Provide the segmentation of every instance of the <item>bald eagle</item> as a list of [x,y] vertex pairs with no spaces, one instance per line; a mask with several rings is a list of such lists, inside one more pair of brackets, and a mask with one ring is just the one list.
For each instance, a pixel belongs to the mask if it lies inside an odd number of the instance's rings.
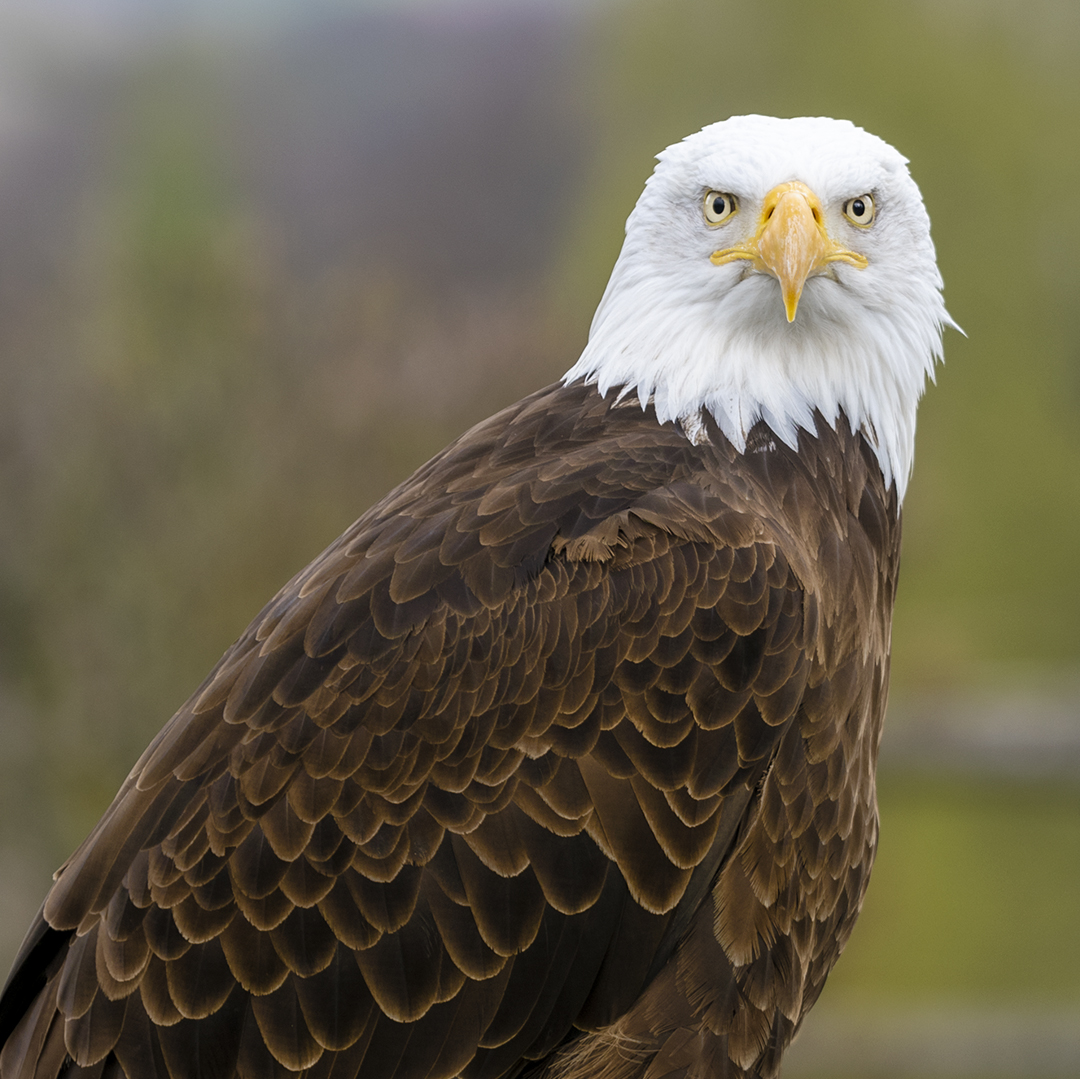
[[581,357],[563,378],[468,431],[372,508],[274,597],[144,752],[96,828],[58,872],[0,998],[0,1077],[414,1079],[632,1079],[770,1077],[853,930],[878,841],[874,770],[886,696],[902,500],[912,463],[916,405],[940,352],[946,315],[926,211],[900,153],[847,121],[744,116],[713,124],[664,151],[627,223],[626,237]]

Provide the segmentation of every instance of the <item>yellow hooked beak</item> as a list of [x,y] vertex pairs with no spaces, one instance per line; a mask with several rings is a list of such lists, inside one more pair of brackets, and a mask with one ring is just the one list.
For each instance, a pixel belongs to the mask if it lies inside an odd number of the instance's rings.
[[748,242],[714,252],[709,259],[717,266],[741,259],[749,261],[754,269],[772,275],[779,281],[788,321],[793,322],[806,280],[811,276],[827,272],[832,262],[842,261],[863,270],[868,264],[867,258],[831,240],[824,225],[820,200],[808,186],[797,180],[776,186],[766,195],[757,232]]

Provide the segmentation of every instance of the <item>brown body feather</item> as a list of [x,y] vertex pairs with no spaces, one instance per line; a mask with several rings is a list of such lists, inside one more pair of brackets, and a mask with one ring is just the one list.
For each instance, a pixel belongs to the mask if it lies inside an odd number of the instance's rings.
[[874,768],[885,695],[899,540],[897,501],[862,435],[820,421],[793,452],[760,423],[740,455],[709,421],[699,445],[637,403],[578,384],[545,389],[475,428],[392,492],[277,595],[142,756],[100,824],[60,872],[0,1000],[0,1077],[263,1078],[301,1073],[314,1079],[498,1079],[525,1071],[553,1079],[769,1076],[844,945],[862,901],[877,838]]

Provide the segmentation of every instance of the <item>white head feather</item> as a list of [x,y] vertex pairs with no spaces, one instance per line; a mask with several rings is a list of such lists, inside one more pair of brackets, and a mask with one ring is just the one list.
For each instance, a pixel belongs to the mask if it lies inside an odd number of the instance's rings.
[[[916,405],[941,353],[942,328],[954,324],[945,310],[927,214],[903,156],[883,141],[848,122],[824,118],[779,119],[747,115],[716,123],[665,149],[626,225],[626,239],[592,323],[588,345],[564,381],[586,379],[606,394],[613,386],[636,391],[643,404],[653,401],[659,421],[678,421],[691,439],[701,436],[701,410],[706,409],[741,453],[752,425],[763,418],[780,439],[795,448],[800,428],[814,432],[814,409],[833,425],[842,411],[855,431],[861,428],[876,452],[887,483],[895,480],[902,499],[913,462]],[[819,197],[829,236],[867,256],[866,268],[834,262],[828,275],[808,278],[793,322],[788,323],[778,281],[740,261],[714,266],[709,257],[715,250],[753,237],[765,195],[780,183],[801,180]],[[709,189],[735,194],[740,211],[726,224],[723,244],[703,216],[703,198]],[[869,192],[878,211],[871,227],[861,229],[843,217],[844,202]]]

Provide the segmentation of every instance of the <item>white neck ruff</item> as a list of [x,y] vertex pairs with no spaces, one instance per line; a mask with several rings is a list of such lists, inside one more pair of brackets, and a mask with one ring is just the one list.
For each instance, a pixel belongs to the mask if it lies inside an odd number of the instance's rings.
[[578,362],[564,375],[564,383],[582,379],[606,395],[614,386],[637,394],[643,405],[653,403],[659,422],[678,421],[691,441],[703,436],[701,413],[706,409],[739,452],[744,452],[748,433],[758,420],[764,420],[780,440],[796,450],[800,428],[813,434],[815,409],[834,427],[842,411],[854,431],[862,431],[877,456],[887,485],[893,481],[902,500],[912,468],[917,403],[941,353],[941,327],[951,324],[935,282],[906,281],[907,288],[923,294],[902,297],[888,307],[871,308],[849,296],[836,281],[810,280],[793,323],[785,322],[776,281],[762,276],[745,279],[719,303],[708,304],[697,297],[680,297],[677,281],[633,273],[634,261],[624,248],[592,324],[589,341]]

